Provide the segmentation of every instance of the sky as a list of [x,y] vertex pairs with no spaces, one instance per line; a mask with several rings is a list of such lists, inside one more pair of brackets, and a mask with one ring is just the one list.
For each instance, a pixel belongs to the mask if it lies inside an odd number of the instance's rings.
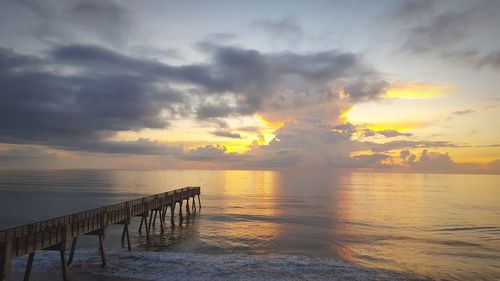
[[500,38],[498,34],[500,1],[146,1],[76,0],[65,1],[3,0],[0,4],[0,168],[85,168],[150,169],[293,169],[340,168],[397,172],[472,173],[500,173]]

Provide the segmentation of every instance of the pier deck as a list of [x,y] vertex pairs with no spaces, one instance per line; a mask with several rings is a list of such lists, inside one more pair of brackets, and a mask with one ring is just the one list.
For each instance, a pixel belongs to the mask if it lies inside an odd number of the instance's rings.
[[[24,255],[29,255],[24,280],[28,281],[35,252],[39,250],[53,250],[60,251],[63,280],[67,280],[66,268],[72,261],[77,239],[81,235],[98,235],[99,248],[103,266],[107,265],[103,246],[107,225],[120,224],[124,225],[122,237],[122,246],[126,238],[129,251],[131,249],[129,235],[128,226],[132,217],[141,217],[141,221],[139,231],[142,231],[143,225],[149,241],[150,229],[155,223],[158,215],[162,233],[166,218],[167,211],[170,207],[171,223],[174,224],[174,214],[176,205],[179,204],[179,217],[183,218],[182,209],[184,200],[186,200],[186,213],[190,214],[190,210],[196,211],[196,195],[198,200],[198,209],[201,208],[200,193],[200,187],[188,187],[106,206],[64,216],[6,229],[0,231],[0,280],[4,280],[9,272],[11,260]],[[65,251],[71,246],[69,257],[66,262]],[[191,209],[188,203],[192,199]]]

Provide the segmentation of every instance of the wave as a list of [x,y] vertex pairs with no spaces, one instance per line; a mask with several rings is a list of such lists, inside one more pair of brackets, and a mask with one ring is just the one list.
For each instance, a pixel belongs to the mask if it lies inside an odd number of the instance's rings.
[[436,231],[443,231],[447,232],[464,231],[499,231],[500,229],[500,227],[490,226],[472,226],[468,227],[458,227],[440,228],[433,230]]
[[[418,280],[402,273],[385,270],[359,267],[335,259],[291,255],[269,256],[239,255],[234,254],[216,255],[174,252],[154,252],[134,251],[130,252],[117,250],[107,252],[107,258],[109,265],[105,268],[100,268],[100,260],[98,252],[93,250],[79,250],[75,255],[75,262],[68,270],[101,275],[136,278],[146,280],[250,280],[400,280]],[[32,271],[45,272],[59,271],[59,256],[57,252],[37,252]],[[13,271],[23,271],[26,263],[26,258],[14,260],[13,265]]]

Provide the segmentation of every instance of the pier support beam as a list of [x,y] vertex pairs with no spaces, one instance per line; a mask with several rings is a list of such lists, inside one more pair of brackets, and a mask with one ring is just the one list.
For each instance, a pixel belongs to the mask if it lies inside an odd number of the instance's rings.
[[150,212],[146,212],[141,215],[141,221],[139,229],[139,233],[143,232],[142,231],[142,228],[143,224],[146,232],[147,241],[148,240],[149,242],[150,230],[148,222],[148,213]]
[[149,220],[149,224],[148,224],[149,226],[149,230],[151,230],[151,227],[153,219],[153,215],[154,211],[150,211]]
[[102,267],[106,267],[107,264],[105,255],[104,250],[104,234],[99,234],[98,238],[99,240],[99,249],[101,257],[101,263]]
[[67,262],[67,266],[71,265],[71,264],[73,261],[73,259],[76,247],[77,239],[77,237],[74,237],[72,241],[69,257]]
[[10,273],[11,267],[11,258],[12,240],[8,241],[0,242],[0,280],[2,281],[6,279],[8,274]]
[[121,239],[121,244],[123,248],[124,245],[124,241],[126,237],[128,249],[130,252],[131,248],[131,244],[129,235],[128,222],[126,222],[125,221],[124,226]]
[[65,249],[62,247],[61,246],[60,253],[61,265],[61,269],[62,273],[63,281],[67,281],[68,280],[67,275],[67,265],[65,259]]
[[30,253],[28,259],[24,276],[23,280],[25,281],[29,281],[31,270],[34,258],[35,252],[31,252],[33,253]]
[[176,203],[174,201],[170,207],[171,211],[171,225],[174,226],[175,226],[175,222],[174,218],[175,208]]
[[182,207],[183,203],[183,200],[180,200],[179,203],[179,216],[181,220],[183,217],[182,209],[183,205]]

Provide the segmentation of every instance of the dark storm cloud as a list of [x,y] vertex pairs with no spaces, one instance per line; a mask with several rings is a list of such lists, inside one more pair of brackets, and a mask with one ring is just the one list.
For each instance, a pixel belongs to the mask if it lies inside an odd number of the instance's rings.
[[[183,78],[202,86],[209,92],[229,92],[237,94],[239,103],[235,109],[239,114],[249,114],[268,107],[275,107],[281,105],[277,102],[266,103],[285,90],[295,93],[308,93],[312,95],[330,88],[334,84],[341,84],[342,79],[352,80],[367,76],[375,76],[375,71],[364,65],[356,55],[333,50],[308,54],[298,54],[289,52],[264,54],[258,51],[231,47],[219,47],[212,50],[212,62],[208,65],[199,65],[185,66],[179,69]],[[381,84],[372,84],[366,83],[365,87],[355,88],[349,97],[354,101],[376,98],[380,93]]]
[[[174,66],[147,59],[128,56],[94,45],[67,45],[52,48],[46,57],[20,55],[10,50],[0,49],[0,142],[46,145],[73,150],[110,153],[164,153],[163,145],[145,140],[138,142],[119,142],[110,140],[120,131],[138,131],[145,128],[159,129],[168,127],[173,116],[195,116],[200,119],[212,119],[234,115],[243,115],[280,109],[292,110],[308,102],[324,102],[314,97],[333,85],[371,75],[375,72],[362,64],[355,54],[330,51],[307,54],[283,53],[265,54],[254,50],[226,47],[220,47],[210,50],[211,59],[206,63]],[[373,100],[380,95],[385,82],[372,83],[356,82],[347,88],[347,96],[352,101]],[[197,90],[182,91],[173,89],[176,83],[189,84]],[[228,95],[233,102],[228,104]]]
[[[19,55],[9,50],[1,49],[0,54],[0,141],[7,143],[28,143],[43,144],[77,150],[109,152],[114,153],[125,152],[127,147],[131,153],[146,153],[145,142],[139,144],[104,142],[118,131],[135,130],[146,128],[166,128],[169,124],[168,120],[160,116],[163,111],[168,111],[169,107],[182,100],[181,94],[167,87],[159,89],[154,85],[155,78],[116,71],[105,74],[80,73],[71,75],[64,75],[46,68],[54,64],[53,58],[44,61],[40,58]],[[113,148],[114,143],[118,147]]]

